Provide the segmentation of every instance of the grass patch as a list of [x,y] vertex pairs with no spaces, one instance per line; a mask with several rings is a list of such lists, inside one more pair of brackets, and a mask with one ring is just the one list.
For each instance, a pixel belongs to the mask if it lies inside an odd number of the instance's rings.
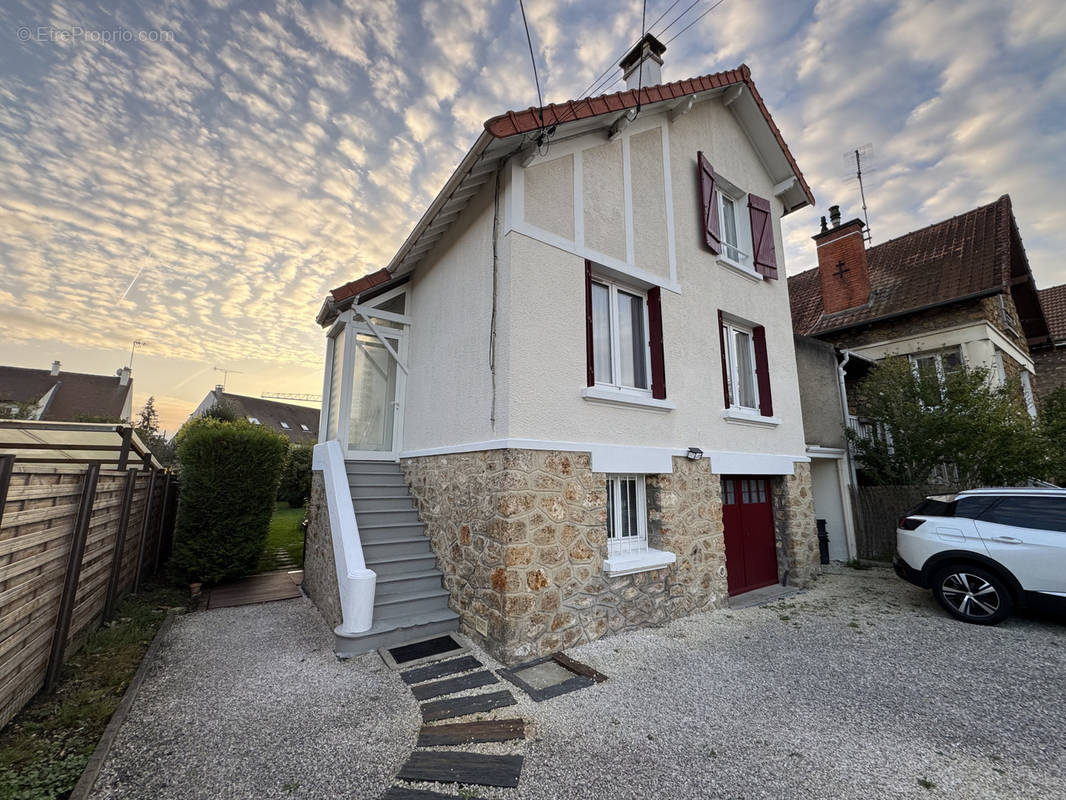
[[278,562],[278,550],[283,548],[299,570],[303,568],[303,559],[304,530],[302,524],[304,517],[304,507],[292,507],[286,502],[278,502],[271,520],[268,536],[256,572],[265,572],[283,568]]
[[188,596],[172,587],[144,587],[139,595],[130,595],[119,606],[113,623],[92,633],[83,647],[67,660],[54,694],[35,696],[0,733],[0,800],[50,800],[67,797],[79,779],[109,720],[164,619],[168,608],[188,605]]

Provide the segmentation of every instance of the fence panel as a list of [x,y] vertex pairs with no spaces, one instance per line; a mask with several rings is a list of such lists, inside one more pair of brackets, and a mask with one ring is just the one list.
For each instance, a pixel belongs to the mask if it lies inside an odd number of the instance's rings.
[[891,561],[895,551],[895,533],[899,519],[926,497],[931,495],[957,492],[957,488],[941,485],[897,485],[893,486],[866,486],[853,488],[853,504],[857,514],[856,541],[859,558],[881,561]]
[[[121,559],[116,599],[134,586],[138,556],[144,543],[146,576],[155,571],[155,554],[168,548],[173,526],[165,519],[163,499],[157,495],[148,506],[148,490],[152,472],[144,471],[136,474],[126,541],[121,553],[115,551],[123,512],[127,473],[111,469],[101,470],[93,493],[82,558],[76,566],[77,581],[66,607],[70,610],[69,627],[59,624],[76,520],[88,468],[85,464],[56,466],[16,461],[4,469],[10,474],[6,496],[0,490],[0,728],[43,686],[49,671],[50,656],[68,657],[83,638],[98,626],[102,618],[115,557]],[[67,635],[61,643],[54,641],[57,632],[66,628]],[[164,483],[160,469],[157,485]]]

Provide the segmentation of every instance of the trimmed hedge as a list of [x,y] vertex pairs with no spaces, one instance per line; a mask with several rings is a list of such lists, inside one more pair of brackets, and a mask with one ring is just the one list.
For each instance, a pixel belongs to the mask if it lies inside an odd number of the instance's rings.
[[254,571],[266,540],[288,443],[282,435],[244,420],[229,422],[207,417],[188,422],[177,435],[177,455],[180,466],[181,493],[176,523],[174,548],[171,562],[175,570],[187,580],[211,584],[248,575]]
[[313,445],[307,444],[294,444],[289,448],[283,469],[277,497],[279,501],[288,502],[291,507],[296,508],[301,507],[310,499]]

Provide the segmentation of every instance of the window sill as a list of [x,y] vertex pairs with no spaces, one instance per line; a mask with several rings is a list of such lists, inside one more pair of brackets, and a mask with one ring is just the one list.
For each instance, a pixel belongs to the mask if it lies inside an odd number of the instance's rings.
[[781,424],[781,419],[777,417],[768,417],[759,415],[757,411],[732,408],[728,408],[722,411],[722,416],[727,422],[750,425],[761,427],[776,427]]
[[621,389],[594,386],[584,388],[580,394],[586,401],[637,407],[660,411],[668,411],[676,408],[676,404],[670,400],[656,399],[647,395]]
[[753,270],[744,266],[737,262],[724,256],[719,255],[717,259],[718,264],[727,268],[754,282],[761,282],[765,280],[764,276]]
[[664,568],[677,562],[675,553],[648,548],[645,552],[633,554],[613,556],[603,561],[603,569],[606,577],[615,577],[653,570]]

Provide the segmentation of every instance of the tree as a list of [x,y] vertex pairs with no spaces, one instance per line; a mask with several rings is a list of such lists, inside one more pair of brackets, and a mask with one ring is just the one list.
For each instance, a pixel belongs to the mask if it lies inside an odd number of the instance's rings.
[[917,373],[906,358],[890,357],[879,363],[859,385],[855,397],[862,416],[874,420],[878,435],[866,438],[848,430],[866,478],[876,484],[896,485],[928,483],[938,467],[957,474],[957,483],[969,487],[983,485],[1016,485],[1048,474],[1049,463],[1043,434],[1018,399],[1021,395],[1016,380],[996,387],[986,369],[961,367],[940,377],[933,372]]
[[313,448],[312,444],[292,444],[289,449],[282,471],[278,492],[278,500],[288,502],[291,507],[296,508],[302,507],[310,498]]
[[1042,432],[1048,445],[1049,461],[1048,479],[1060,486],[1066,486],[1066,384],[1058,387],[1045,398],[1042,404],[1039,418]]
[[158,414],[154,402],[154,396],[150,396],[143,407],[137,414],[137,420],[134,427],[134,431],[140,439],[162,465],[168,465],[174,460],[174,448],[172,444],[167,442],[164,436],[160,434]]

